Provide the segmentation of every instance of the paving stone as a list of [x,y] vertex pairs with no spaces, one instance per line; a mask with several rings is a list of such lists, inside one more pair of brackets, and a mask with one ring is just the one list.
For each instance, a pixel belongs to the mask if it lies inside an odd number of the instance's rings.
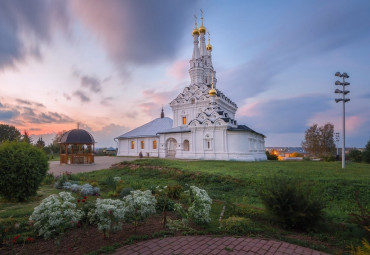
[[218,255],[236,255],[240,254],[245,255],[327,255],[327,254],[304,247],[282,242],[272,240],[247,238],[200,236],[180,236],[178,237],[172,237],[148,240],[131,245],[127,245],[118,249],[114,254],[115,255],[180,255],[194,254],[199,255],[205,254]]

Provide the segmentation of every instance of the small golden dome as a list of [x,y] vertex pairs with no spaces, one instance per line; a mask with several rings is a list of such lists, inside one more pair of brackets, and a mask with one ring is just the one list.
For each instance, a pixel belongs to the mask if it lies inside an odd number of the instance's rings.
[[209,43],[206,47],[207,52],[208,50],[211,51],[212,51],[212,45],[210,44]]
[[209,96],[216,96],[217,94],[217,93],[216,89],[213,88],[209,90]]
[[206,29],[203,25],[203,24],[199,27],[198,31],[199,29],[199,33],[201,33],[205,34],[206,33]]
[[194,28],[192,32],[193,37],[195,35],[199,35],[199,32],[197,28]]

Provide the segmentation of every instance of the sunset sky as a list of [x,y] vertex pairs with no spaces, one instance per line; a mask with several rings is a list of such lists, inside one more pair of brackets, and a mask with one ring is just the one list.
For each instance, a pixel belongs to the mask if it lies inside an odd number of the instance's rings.
[[319,0],[315,1],[232,1],[210,0],[189,1],[177,0],[85,0],[1,0],[0,5],[0,123],[16,126],[22,133],[26,130],[37,139],[41,134],[48,145],[57,132],[76,128],[77,124],[91,132],[98,143],[96,147],[115,146],[114,138],[159,116],[162,104],[167,117],[173,117],[169,104],[190,82],[188,68],[193,46],[191,33],[194,26],[193,14],[200,16],[200,8],[204,9],[204,24],[210,33],[213,47],[213,64],[217,72],[217,88],[238,104],[237,118],[238,122],[266,135],[266,146],[299,146],[304,138],[304,131],[312,124],[333,123],[337,132],[342,132],[342,105],[335,103],[335,71],[346,72],[350,75],[349,97],[351,101],[346,104],[346,142],[348,146],[364,147],[370,136],[370,1]]

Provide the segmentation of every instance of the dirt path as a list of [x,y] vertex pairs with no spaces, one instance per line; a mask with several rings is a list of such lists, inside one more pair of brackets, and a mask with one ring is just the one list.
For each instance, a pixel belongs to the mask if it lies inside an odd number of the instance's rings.
[[89,172],[103,169],[107,169],[113,164],[115,164],[124,161],[132,161],[137,159],[138,158],[128,157],[118,157],[102,156],[98,156],[94,158],[96,163],[92,164],[77,165],[77,164],[72,165],[60,164],[59,161],[53,161],[49,162],[50,170],[49,168],[49,173],[53,173],[55,175],[59,175],[66,171],[74,173],[87,172]]

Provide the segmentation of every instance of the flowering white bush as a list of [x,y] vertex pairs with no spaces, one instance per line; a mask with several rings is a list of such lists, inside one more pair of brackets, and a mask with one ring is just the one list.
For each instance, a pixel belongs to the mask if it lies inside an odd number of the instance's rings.
[[174,207],[175,211],[179,213],[185,221],[182,222],[186,223],[189,218],[193,219],[195,223],[200,224],[209,223],[211,219],[210,218],[209,214],[211,209],[212,200],[208,195],[206,191],[195,186],[190,186],[191,204],[187,211],[183,208],[181,204],[177,203]]
[[191,186],[190,188],[193,195],[193,201],[192,205],[188,208],[189,216],[197,223],[209,223],[211,219],[210,219],[209,215],[211,208],[212,200],[208,195],[206,191],[195,186]]
[[150,190],[143,191],[139,190],[135,190],[137,191],[131,191],[131,194],[123,198],[123,203],[127,210],[126,215],[126,221],[133,222],[136,228],[137,224],[137,221],[145,220],[147,217],[155,213],[156,211],[155,207],[156,203],[157,202],[155,198],[152,194]]
[[96,201],[96,208],[88,213],[88,218],[89,216],[90,223],[96,223],[99,230],[103,231],[105,238],[110,231],[116,231],[122,229],[122,222],[125,217],[126,209],[123,204],[122,200],[104,199],[99,199],[99,197]]
[[73,184],[69,187],[69,191],[70,189],[71,191],[76,193],[79,192],[80,192],[81,188],[81,186],[77,184]]
[[100,193],[100,189],[97,187],[93,187],[93,186],[89,184],[85,184],[80,187],[81,195],[85,196],[90,195],[95,195]]
[[75,226],[82,216],[83,214],[80,210],[76,209],[76,203],[74,203],[75,199],[69,192],[60,192],[59,195],[51,195],[43,200],[39,206],[35,207],[33,212],[29,219],[34,222],[34,226],[37,231],[39,236],[43,236],[46,240],[56,235],[63,233],[65,229]]
[[121,181],[121,177],[117,176],[115,177],[113,177],[114,182],[116,183],[120,181]]

